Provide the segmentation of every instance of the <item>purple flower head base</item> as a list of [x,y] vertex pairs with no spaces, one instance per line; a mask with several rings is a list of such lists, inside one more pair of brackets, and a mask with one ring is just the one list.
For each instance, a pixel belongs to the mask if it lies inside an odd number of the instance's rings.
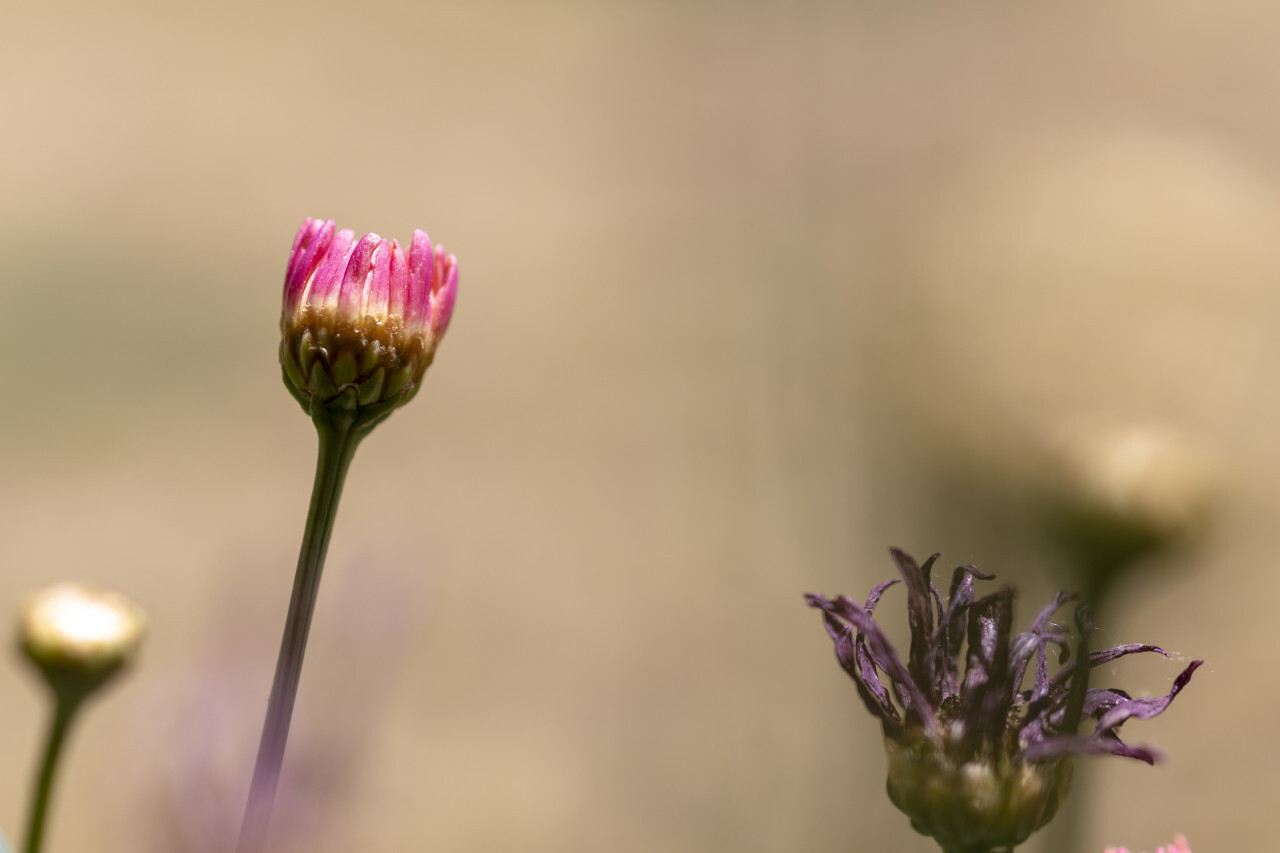
[[[1063,591],[1039,613],[1026,632],[1012,634],[1013,586],[976,599],[975,581],[994,578],[968,565],[953,570],[946,605],[931,576],[937,554],[921,565],[903,551],[890,550],[907,593],[911,640],[905,664],[872,615],[890,580],[876,586],[862,605],[842,595],[833,600],[814,594],[805,595],[808,605],[821,610],[839,662],[855,683],[863,703],[881,723],[889,756],[888,794],[911,819],[914,827],[956,853],[978,853],[1015,846],[1052,818],[1069,782],[1071,756],[1109,753],[1155,763],[1156,751],[1123,743],[1117,731],[1130,718],[1150,719],[1164,711],[1202,663],[1194,660],[1176,679],[1167,697],[1134,699],[1121,690],[1088,688],[1088,670],[1126,655],[1147,652],[1169,655],[1156,645],[1132,644],[1089,653],[1085,668],[1070,659],[1070,634],[1052,619],[1057,611],[1077,596]],[[1077,621],[1084,636],[1091,628],[1087,608],[1077,607]],[[1076,732],[1082,716],[1096,721],[1088,735]],[[1058,671],[1050,675],[1049,655],[1057,656]],[[1029,687],[1023,684],[1028,669],[1033,669]]]

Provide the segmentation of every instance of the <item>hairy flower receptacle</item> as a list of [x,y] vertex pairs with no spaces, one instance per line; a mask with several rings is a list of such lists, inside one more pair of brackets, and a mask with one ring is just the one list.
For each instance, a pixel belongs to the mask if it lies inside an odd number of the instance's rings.
[[981,853],[1016,846],[1052,819],[1069,788],[1071,765],[1068,760],[1027,764],[999,760],[977,759],[958,764],[952,762],[944,749],[922,738],[914,743],[885,739],[888,762],[887,792],[894,805],[910,818],[914,830],[935,839],[944,850],[960,853]]
[[397,242],[368,233],[357,242],[351,230],[335,231],[333,221],[307,220],[297,235],[286,274],[281,329],[280,360],[286,387],[318,424],[330,423],[368,430],[414,396],[451,319],[457,286],[457,258],[432,245],[425,232],[416,230],[407,254]]

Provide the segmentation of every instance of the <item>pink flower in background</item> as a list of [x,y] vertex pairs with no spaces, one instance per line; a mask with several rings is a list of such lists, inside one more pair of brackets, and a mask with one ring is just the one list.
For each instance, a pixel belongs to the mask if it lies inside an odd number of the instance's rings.
[[426,232],[416,229],[407,251],[397,242],[370,232],[357,240],[353,230],[336,230],[333,220],[307,219],[296,235],[286,273],[283,297],[281,360],[286,385],[309,415],[359,412],[361,422],[376,422],[414,395],[449,325],[455,302],[458,280],[457,258],[432,244]]
[[[1173,843],[1167,846],[1158,847],[1155,853],[1192,853],[1185,836],[1179,834],[1175,836]],[[1128,849],[1124,847],[1109,847],[1104,850],[1104,853],[1129,853]]]

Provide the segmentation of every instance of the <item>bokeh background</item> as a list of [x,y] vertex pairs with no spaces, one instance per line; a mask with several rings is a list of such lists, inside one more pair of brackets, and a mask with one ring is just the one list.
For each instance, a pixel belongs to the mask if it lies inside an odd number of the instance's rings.
[[[650,851],[935,850],[884,797],[881,742],[801,592],[862,593],[892,572],[887,545],[992,569],[1023,587],[1023,620],[1062,582],[1026,507],[1042,476],[1036,451],[1061,423],[1096,413],[1162,424],[1192,436],[1216,459],[1222,488],[1208,537],[1123,579],[1101,626],[1105,640],[1153,642],[1209,661],[1166,716],[1126,727],[1129,739],[1168,751],[1161,768],[1111,758],[1090,764],[1083,852],[1114,842],[1149,850],[1183,830],[1197,851],[1266,849],[1273,836],[1277,762],[1273,539],[1280,512],[1280,392],[1272,380],[1280,360],[1280,12],[1267,3],[887,4],[858,2],[214,3],[5,3],[0,45],[0,542],[0,606],[40,584],[75,577],[126,590],[151,613],[150,643],[137,670],[80,722],[57,795],[48,851],[223,851],[240,815],[305,512],[314,456],[313,429],[281,387],[275,353],[281,280],[293,232],[307,215],[403,239],[420,226],[461,258],[459,310],[423,393],[362,446],[343,499],[303,685],[280,827],[280,850]],[[0,825],[18,835],[42,724],[41,690],[14,657],[0,681]],[[1182,661],[1125,660],[1103,676],[1138,693],[1164,693]],[[890,594],[881,612],[902,626],[902,596]]]

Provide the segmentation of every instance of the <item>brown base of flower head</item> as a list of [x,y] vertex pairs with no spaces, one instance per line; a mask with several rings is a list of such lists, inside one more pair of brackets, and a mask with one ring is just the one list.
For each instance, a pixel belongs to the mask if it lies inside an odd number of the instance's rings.
[[425,335],[406,334],[397,317],[378,320],[365,315],[353,323],[345,322],[332,311],[308,308],[282,322],[280,357],[285,385],[306,412],[313,417],[340,414],[354,417],[358,426],[371,427],[414,396],[435,352]]

